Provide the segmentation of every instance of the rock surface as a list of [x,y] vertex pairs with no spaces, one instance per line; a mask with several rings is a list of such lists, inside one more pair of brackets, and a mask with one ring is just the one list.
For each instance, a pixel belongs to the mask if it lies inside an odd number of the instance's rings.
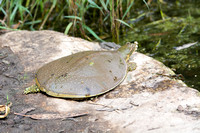
[[[131,58],[138,66],[136,70],[127,74],[127,77],[123,83],[112,91],[109,92],[99,97],[93,101],[88,100],[82,101],[76,101],[68,99],[53,98],[41,93],[35,94],[23,95],[22,93],[25,87],[31,84],[33,77],[30,76],[29,84],[21,85],[16,89],[15,87],[16,94],[8,93],[12,96],[16,96],[15,99],[23,99],[21,102],[20,107],[34,107],[37,111],[29,113],[31,114],[49,112],[64,114],[74,112],[87,112],[90,114],[79,119],[76,125],[71,126],[71,130],[63,128],[57,130],[72,132],[111,132],[115,133],[146,132],[150,133],[161,132],[180,132],[189,133],[200,132],[200,101],[199,92],[192,88],[187,87],[181,80],[176,80],[169,77],[166,75],[174,74],[170,69],[166,67],[161,63],[143,54],[136,52]],[[32,32],[28,31],[17,31],[13,32],[9,32],[0,36],[0,46],[3,47],[8,46],[19,59],[21,64],[24,68],[24,73],[33,73],[40,67],[46,63],[67,55],[81,51],[90,50],[100,50],[102,49],[98,43],[91,42],[78,38],[70,37],[54,31],[36,31]],[[40,127],[42,131],[54,131],[52,124],[57,121],[57,125],[69,127],[72,122],[64,122],[61,120],[56,121],[48,120],[37,120],[40,125],[31,125],[31,127],[21,124],[21,126],[18,130],[22,132],[25,130],[30,131],[38,131]],[[14,101],[13,102],[13,112],[20,111],[16,106],[20,104]],[[4,131],[10,131],[14,132],[15,128],[9,127],[10,129]],[[26,118],[26,123],[32,119]],[[9,121],[9,118],[3,121]]]

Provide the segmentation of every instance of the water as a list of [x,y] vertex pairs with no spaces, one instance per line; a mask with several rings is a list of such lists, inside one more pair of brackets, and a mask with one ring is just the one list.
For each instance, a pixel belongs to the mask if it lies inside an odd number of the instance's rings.
[[123,32],[120,38],[121,42],[119,43],[123,44],[128,41],[132,42],[136,40],[140,43],[138,52],[139,51],[158,60],[162,62],[167,66],[171,68],[178,74],[183,74],[185,83],[189,86],[200,90],[200,0],[179,0],[181,1],[175,0],[177,1],[169,1],[164,4],[162,3],[152,3],[150,6],[150,10],[147,9],[144,4],[134,8],[133,12],[129,22],[134,28],[129,30],[128,27],[123,35]]

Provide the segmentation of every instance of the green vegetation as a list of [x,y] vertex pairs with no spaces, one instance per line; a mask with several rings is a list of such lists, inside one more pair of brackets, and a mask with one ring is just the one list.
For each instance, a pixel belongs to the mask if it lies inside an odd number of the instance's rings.
[[[131,9],[132,9],[134,4],[134,0],[78,0],[80,1],[72,0],[31,0],[2,0],[0,4],[0,8],[1,12],[0,16],[2,16],[0,27],[2,29],[26,29],[35,30],[50,29],[62,32],[74,36],[80,36],[89,40],[91,40],[94,38],[101,41],[108,37],[112,37],[112,40],[118,43],[119,41],[120,31],[122,31],[125,26],[132,28],[127,22],[129,18]],[[147,4],[145,0],[143,0],[143,4]]]

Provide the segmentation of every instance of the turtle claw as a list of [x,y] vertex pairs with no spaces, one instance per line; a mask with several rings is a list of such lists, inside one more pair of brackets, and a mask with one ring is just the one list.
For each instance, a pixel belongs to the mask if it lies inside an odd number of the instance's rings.
[[40,92],[40,90],[37,85],[33,85],[29,87],[28,87],[24,90],[24,94],[35,93]]
[[137,64],[134,62],[129,62],[128,67],[127,71],[128,69],[128,71],[132,71],[136,69],[137,68]]

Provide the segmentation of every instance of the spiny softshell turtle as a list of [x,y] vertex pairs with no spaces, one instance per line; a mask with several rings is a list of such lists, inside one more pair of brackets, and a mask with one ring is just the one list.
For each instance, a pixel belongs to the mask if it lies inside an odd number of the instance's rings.
[[[47,94],[55,97],[72,98],[86,98],[96,96],[107,92],[113,89],[118,85],[125,79],[128,68],[128,62],[130,57],[137,47],[137,42],[133,43],[128,43],[120,48],[116,51],[86,51],[77,53],[58,59],[46,64],[37,71],[36,76],[36,83],[39,89]],[[25,90],[25,93],[29,93],[30,90]],[[33,93],[35,90],[31,90]]]

